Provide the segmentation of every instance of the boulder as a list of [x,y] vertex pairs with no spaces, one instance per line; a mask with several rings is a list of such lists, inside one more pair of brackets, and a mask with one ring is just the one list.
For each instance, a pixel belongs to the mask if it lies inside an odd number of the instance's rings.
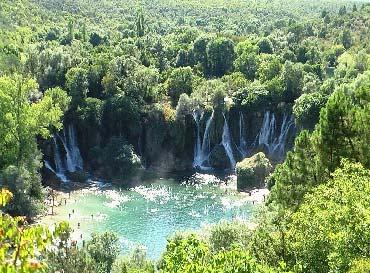
[[74,182],[82,183],[86,183],[89,177],[89,174],[83,171],[77,171],[73,172],[68,172],[67,175],[68,179]]
[[237,186],[238,190],[245,190],[249,188],[256,187],[264,187],[265,178],[270,174],[272,170],[272,166],[269,160],[264,153],[260,152],[251,157],[247,158],[242,161],[237,163],[236,167],[237,181]]
[[209,163],[212,168],[221,170],[230,168],[230,162],[226,152],[224,148],[221,144],[219,144],[214,147],[209,156]]
[[47,168],[43,168],[43,183],[46,187],[47,186],[54,188],[58,188],[61,186],[61,182],[59,178],[57,177],[55,173],[54,173],[48,169]]

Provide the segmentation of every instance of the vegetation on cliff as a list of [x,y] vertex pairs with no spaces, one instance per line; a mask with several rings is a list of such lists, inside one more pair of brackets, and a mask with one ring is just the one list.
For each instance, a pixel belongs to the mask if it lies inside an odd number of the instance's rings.
[[[370,5],[364,1],[291,1],[283,6],[281,1],[206,1],[202,2],[162,0],[154,1],[86,1],[2,0],[0,13],[0,186],[9,189],[0,191],[0,271],[9,272],[102,272],[306,272],[325,273],[366,272],[370,270],[369,236],[370,100]],[[30,226],[18,214],[32,218],[43,210],[44,191],[40,173],[43,160],[51,157],[52,135],[68,124],[75,124],[83,156],[90,171],[112,178],[121,178],[133,174],[143,165],[164,170],[191,168],[194,154],[195,129],[194,110],[201,110],[204,116],[199,122],[203,133],[207,118],[214,118],[209,127],[209,141],[212,146],[211,161],[222,169],[231,164],[225,157],[238,147],[224,145],[226,137],[241,141],[237,116],[248,118],[248,138],[256,137],[263,112],[293,113],[298,130],[294,146],[267,180],[271,193],[254,226],[232,223],[221,223],[211,229],[210,234],[185,234],[171,238],[159,262],[149,261],[139,249],[132,256],[118,259],[117,240],[114,234],[95,235],[85,246],[74,245],[68,223],[60,223],[53,232],[39,226]],[[247,160],[237,165],[239,184],[255,170]],[[265,169],[271,169],[267,159],[261,156]],[[261,183],[265,175],[256,178],[253,173],[253,179]],[[228,136],[224,132],[227,119],[229,123]]]

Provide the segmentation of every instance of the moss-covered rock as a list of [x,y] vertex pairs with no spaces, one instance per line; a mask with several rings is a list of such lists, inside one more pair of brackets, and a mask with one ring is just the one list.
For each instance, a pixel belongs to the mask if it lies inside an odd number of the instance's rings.
[[82,183],[86,183],[88,179],[89,175],[89,174],[83,171],[78,171],[74,172],[69,172],[67,175],[68,179],[69,179],[74,182]]
[[251,187],[260,187],[264,185],[265,178],[270,174],[272,170],[272,166],[269,160],[264,153],[260,152],[249,158],[247,158],[240,162],[236,164],[237,182],[237,186],[238,190],[244,190]]
[[230,162],[225,150],[223,146],[219,144],[214,147],[214,148],[211,152],[209,158],[209,163],[212,168],[218,169],[220,170],[230,168]]

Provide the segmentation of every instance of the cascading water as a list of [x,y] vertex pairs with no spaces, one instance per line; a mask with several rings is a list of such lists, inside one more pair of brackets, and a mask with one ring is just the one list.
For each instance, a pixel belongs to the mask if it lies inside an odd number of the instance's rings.
[[74,172],[77,170],[82,170],[83,168],[83,162],[77,142],[76,134],[73,126],[69,124],[68,129],[68,137],[66,137],[66,132],[64,128],[62,136],[60,134],[56,134],[61,141],[65,150],[66,154],[66,162],[67,170],[70,172]]
[[69,181],[68,180],[66,176],[65,177],[64,172],[59,172],[61,171],[54,170],[50,163],[46,160],[44,162],[46,168],[48,169],[56,175],[61,181],[65,183]]
[[294,126],[294,119],[292,115],[288,120],[288,115],[284,114],[282,124],[280,128],[280,132],[278,136],[276,136],[276,122],[275,113],[265,112],[263,121],[261,129],[257,137],[256,141],[254,145],[259,146],[264,145],[267,149],[267,151],[270,156],[274,156],[278,158],[283,158],[285,151],[285,146],[290,129]]
[[269,153],[273,152],[272,151],[272,144],[274,141],[274,136],[276,128],[276,119],[274,113],[271,114],[270,111],[266,111],[268,112],[265,112],[263,121],[261,129],[258,136],[258,146],[263,145],[267,147]]
[[[56,174],[60,179],[61,181],[65,182],[69,181],[68,180],[65,174],[67,172],[65,171],[74,172],[78,170],[83,170],[83,162],[78,145],[75,131],[73,126],[69,124],[68,129],[68,134],[66,134],[65,128],[62,135],[57,134],[53,137],[54,149],[54,159],[55,169],[52,168],[50,163],[45,160],[45,167]],[[59,149],[58,138],[63,145],[65,152],[65,158],[62,157]]]
[[71,161],[70,164],[71,169],[72,170],[68,169],[70,171],[83,170],[83,162],[80,151],[78,145],[77,139],[74,127],[70,124],[68,127],[68,147]]
[[229,127],[225,116],[223,113],[224,121],[223,132],[222,136],[222,140],[221,144],[222,144],[226,152],[230,162],[231,168],[232,169],[234,169],[236,164],[236,162],[234,158],[232,146],[231,137]]
[[197,129],[196,135],[196,139],[195,143],[194,152],[193,167],[198,168],[205,170],[211,169],[207,166],[207,163],[210,152],[210,134],[211,124],[213,120],[214,115],[213,111],[212,114],[208,119],[206,123],[206,126],[203,138],[203,141],[201,141],[200,128],[200,120],[202,119],[203,113],[201,116],[199,112],[195,111],[193,113],[193,117],[195,121]]
[[243,158],[247,156],[248,152],[248,148],[246,138],[246,130],[245,125],[244,116],[242,112],[240,112],[239,115],[239,144],[238,149],[241,154]]
[[200,135],[200,124],[199,126],[200,120],[200,115],[198,111],[194,111],[193,113],[193,117],[196,124],[196,140],[194,148],[194,154],[193,165],[194,167],[198,166],[202,163],[201,160],[201,151],[202,151]]
[[294,119],[292,115],[288,120],[288,115],[284,114],[283,121],[281,126],[280,131],[279,137],[275,140],[273,147],[273,154],[277,156],[278,158],[282,158],[284,155],[285,151],[285,147],[288,136],[288,134],[290,130],[294,125]]

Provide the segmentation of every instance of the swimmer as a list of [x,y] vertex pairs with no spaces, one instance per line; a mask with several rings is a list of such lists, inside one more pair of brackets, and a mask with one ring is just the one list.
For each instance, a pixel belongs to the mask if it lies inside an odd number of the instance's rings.
[[69,212],[69,220],[71,218],[71,214]]

